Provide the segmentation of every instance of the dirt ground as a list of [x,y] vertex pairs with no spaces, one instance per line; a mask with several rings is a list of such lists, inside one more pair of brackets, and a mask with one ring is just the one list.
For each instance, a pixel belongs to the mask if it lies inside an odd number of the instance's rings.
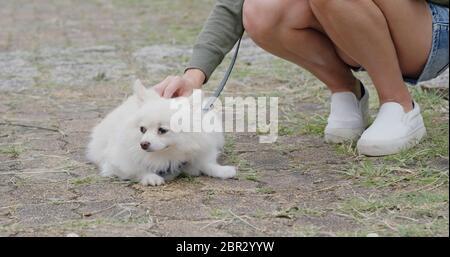
[[[130,93],[133,80],[138,77],[150,86],[168,75],[181,73],[189,58],[194,41],[213,4],[213,0],[96,0],[86,1],[64,0],[0,0],[0,236],[369,236],[449,236],[448,172],[449,168],[448,137],[448,102],[435,92],[416,88],[412,89],[414,97],[422,106],[429,134],[426,140],[415,149],[388,158],[370,158],[358,156],[352,144],[331,147],[323,142],[322,133],[327,115],[329,94],[323,85],[303,70],[263,52],[249,38],[244,39],[238,63],[224,95],[243,96],[278,96],[280,104],[280,136],[275,144],[259,144],[257,134],[226,134],[227,144],[220,162],[239,166],[238,179],[224,181],[205,177],[184,177],[160,187],[144,187],[138,184],[99,177],[97,168],[85,160],[85,149],[91,128]],[[210,93],[222,76],[228,58],[205,88]],[[376,115],[377,99],[370,82],[365,74],[360,74],[361,79],[372,89],[371,111]],[[448,74],[442,79],[448,82]]]

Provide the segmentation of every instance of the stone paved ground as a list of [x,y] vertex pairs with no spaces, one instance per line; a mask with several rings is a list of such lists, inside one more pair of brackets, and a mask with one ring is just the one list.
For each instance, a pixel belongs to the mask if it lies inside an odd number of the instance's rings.
[[[239,166],[238,179],[225,181],[209,178],[182,178],[161,187],[153,188],[116,180],[99,178],[97,169],[86,161],[84,154],[90,129],[110,110],[119,104],[130,92],[130,84],[136,78],[140,78],[150,85],[170,74],[180,73],[189,58],[191,46],[212,5],[212,0],[94,0],[86,1],[64,0],[0,0],[0,21],[0,236],[65,236],[72,233],[83,236],[364,236],[371,234],[394,236],[448,236],[448,103],[435,93],[418,89],[413,90],[416,99],[422,104],[430,135],[419,148],[388,158],[367,158],[356,155],[353,145],[330,146],[323,143],[321,136],[327,111],[327,93],[322,85],[307,73],[289,64],[262,52],[249,39],[245,39],[237,67],[226,90],[226,95],[257,96],[280,96],[280,137],[275,145],[258,144],[257,134],[228,134],[226,148],[221,162]],[[223,71],[222,66],[206,87],[207,92],[215,87]],[[374,98],[370,105],[375,115],[377,103]],[[370,86],[370,81],[362,74],[362,79]],[[448,83],[448,74],[441,81]]]

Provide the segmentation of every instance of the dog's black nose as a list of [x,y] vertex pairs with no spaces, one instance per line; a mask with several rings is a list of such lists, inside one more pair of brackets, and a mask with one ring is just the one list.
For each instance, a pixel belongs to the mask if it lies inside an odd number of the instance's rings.
[[148,150],[150,146],[150,142],[141,142],[140,145],[143,150]]

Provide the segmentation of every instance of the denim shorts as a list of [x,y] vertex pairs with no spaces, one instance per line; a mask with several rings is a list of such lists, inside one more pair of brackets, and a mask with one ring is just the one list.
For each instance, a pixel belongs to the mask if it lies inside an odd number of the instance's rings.
[[445,71],[449,66],[449,8],[434,4],[429,3],[430,10],[432,14],[433,20],[433,32],[432,47],[426,64],[419,78],[415,79],[405,78],[405,81],[409,83],[414,85],[420,82],[427,81],[435,78]]
[[[410,84],[415,85],[421,82],[430,80],[435,78],[445,71],[449,66],[449,8],[438,5],[429,2],[430,13],[431,11],[433,22],[432,43],[432,47],[426,64],[420,76],[416,79],[404,77],[404,81]],[[353,70],[358,71],[364,71],[364,68],[352,68]]]

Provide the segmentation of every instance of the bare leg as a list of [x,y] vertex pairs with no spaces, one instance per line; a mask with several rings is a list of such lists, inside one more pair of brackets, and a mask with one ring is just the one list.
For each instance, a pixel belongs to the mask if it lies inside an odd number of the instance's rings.
[[412,108],[412,99],[403,81],[402,74],[413,77],[418,77],[425,64],[431,47],[432,21],[426,1],[408,0],[366,0],[352,1],[336,0],[332,1],[326,0],[310,0],[311,7],[316,17],[328,35],[336,46],[367,70],[377,89],[381,103],[390,102],[400,103],[409,112]]
[[[352,91],[358,96],[360,96],[360,88],[349,67],[338,54],[334,45],[330,39],[322,32],[323,30],[314,16],[309,4],[308,0],[246,0],[244,3],[244,25],[248,34],[259,46],[271,53],[294,63],[308,70],[320,80],[325,83],[332,93]],[[351,59],[347,56],[347,60]]]

